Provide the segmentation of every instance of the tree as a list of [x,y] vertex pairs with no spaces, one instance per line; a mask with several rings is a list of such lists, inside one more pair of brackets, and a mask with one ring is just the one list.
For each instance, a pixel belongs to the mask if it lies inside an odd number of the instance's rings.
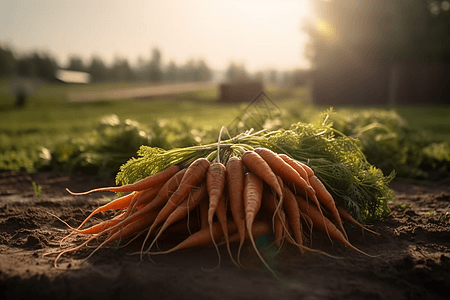
[[208,66],[204,60],[199,60],[197,63],[197,81],[210,81],[212,78],[212,71]]
[[135,75],[132,70],[126,58],[122,58],[116,57],[114,60],[113,64],[110,71],[111,79],[117,81],[132,81],[135,79]]
[[34,77],[35,75],[35,67],[30,57],[25,56],[17,59],[16,68],[17,75],[21,76],[22,77]]
[[179,80],[179,69],[174,61],[170,61],[166,69],[165,76],[165,80],[169,82],[175,82]]
[[30,55],[22,57],[18,60],[17,71],[20,76],[31,77],[35,77],[39,78],[43,80],[51,81],[55,79],[56,70],[58,69],[58,65],[55,60],[50,54],[46,53],[40,53],[36,51]]
[[148,77],[151,82],[160,82],[163,78],[162,68],[161,53],[157,48],[152,49],[152,54],[148,70]]
[[83,61],[81,57],[77,55],[72,55],[69,57],[69,61],[68,64],[66,68],[68,70],[84,72],[86,71],[86,68]]
[[249,77],[244,65],[239,65],[234,62],[231,62],[226,72],[226,77],[228,81],[232,81],[245,80]]
[[14,71],[15,66],[16,62],[14,57],[12,51],[6,48],[4,48],[0,47],[0,77],[11,75]]
[[272,84],[277,84],[278,82],[278,74],[277,70],[269,70],[268,73],[268,82]]
[[98,82],[105,81],[108,79],[109,75],[109,71],[108,69],[101,58],[97,56],[93,56],[87,69],[88,73],[90,73],[93,82]]

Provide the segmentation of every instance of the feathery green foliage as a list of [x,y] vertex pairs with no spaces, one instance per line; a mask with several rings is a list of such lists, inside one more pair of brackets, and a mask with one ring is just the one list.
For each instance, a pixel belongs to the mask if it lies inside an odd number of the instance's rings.
[[263,130],[256,132],[251,130],[219,143],[166,150],[142,146],[138,153],[139,158],[132,158],[120,168],[115,181],[125,184],[133,182],[158,172],[174,164],[188,165],[198,157],[206,157],[212,161],[216,159],[218,149],[220,161],[225,161],[232,155],[240,156],[245,150],[250,150],[256,147],[266,147],[278,153],[285,153],[297,160],[309,165],[314,171],[316,175],[325,185],[335,198],[336,202],[345,207],[359,221],[366,222],[378,219],[389,214],[388,201],[393,200],[393,192],[387,185],[394,177],[394,173],[384,176],[382,171],[369,163],[359,147],[356,140],[341,133],[333,128],[327,114],[322,123],[313,124],[301,123],[293,124],[288,130],[280,129],[275,131]]

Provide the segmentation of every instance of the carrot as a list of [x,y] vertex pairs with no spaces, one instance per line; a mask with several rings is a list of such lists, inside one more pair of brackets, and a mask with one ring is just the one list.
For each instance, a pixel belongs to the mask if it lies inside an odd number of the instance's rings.
[[116,216],[112,219],[104,221],[98,224],[92,226],[88,228],[82,230],[75,228],[72,227],[66,222],[57,216],[52,213],[48,212],[48,213],[56,218],[63,223],[72,230],[72,232],[60,240],[60,244],[61,246],[62,242],[71,236],[76,233],[80,234],[87,235],[97,234],[103,231],[120,222],[121,218],[123,217],[124,213],[121,214]]
[[279,206],[281,205],[283,200],[283,194],[282,189],[274,173],[270,167],[264,159],[257,153],[253,151],[246,151],[241,157],[243,163],[247,169],[259,177],[271,187],[275,190],[280,200]]
[[208,209],[209,205],[208,202],[204,201],[202,201],[199,205],[199,211],[200,227],[201,229],[208,228]]
[[279,154],[280,159],[281,158],[299,173],[299,174],[309,185],[309,176],[307,172],[303,166],[300,162],[292,158],[285,154]]
[[358,252],[367,256],[374,257],[374,256],[368,254],[359,249],[354,246],[346,239],[341,231],[327,218],[323,216],[315,206],[307,202],[306,200],[299,196],[296,196],[297,202],[301,211],[305,213],[310,217],[312,221],[314,226],[319,230],[328,234],[332,238],[340,242],[347,247]]
[[154,211],[143,216],[140,218],[134,219],[133,221],[122,227],[114,229],[103,243],[106,244],[117,241],[117,240],[126,238],[150,226],[156,217],[158,211]]
[[[300,216],[300,212],[298,204],[294,194],[286,187],[284,187],[284,196],[285,194],[283,205],[285,209],[290,227],[292,231],[295,243],[302,247],[303,244],[303,237],[301,221]],[[300,246],[299,248],[302,252],[303,249]]]
[[[213,235],[211,237],[210,229],[208,228],[201,229],[190,236],[176,246],[168,250],[159,252],[150,252],[151,255],[167,254],[184,249],[192,248],[197,247],[207,246],[211,245],[213,240],[217,241],[223,237],[223,232],[221,224],[215,221],[212,226]],[[231,221],[227,223],[228,232],[233,233],[237,231],[236,225]]]
[[136,196],[131,200],[126,213],[125,218],[139,207],[147,204],[154,199],[163,185],[159,185],[148,189],[136,192]]
[[158,192],[158,193],[152,201],[136,212],[131,211],[131,212],[127,211],[126,218],[115,225],[110,230],[117,228],[122,227],[145,215],[162,206],[166,203],[168,199],[173,192],[179,185],[179,183],[184,175],[186,169],[182,169],[173,176],[167,181],[164,184]]
[[155,238],[153,240],[151,244],[145,252],[148,253],[162,233],[171,225],[185,217],[190,211],[199,205],[199,203],[207,197],[206,186],[205,182],[202,182],[199,187],[191,191],[189,196],[184,199],[170,214],[166,219]]
[[[208,218],[208,225],[210,229],[211,235],[213,237],[212,226],[213,222],[213,218],[219,206],[224,208],[219,210],[220,217],[219,222],[222,226],[223,231],[228,241],[228,237],[225,226],[226,226],[226,206],[218,204],[224,200],[222,197],[224,189],[226,182],[226,167],[221,163],[217,162],[210,165],[206,177],[206,182],[209,199]],[[219,258],[218,263],[219,267],[221,259],[220,253],[213,238],[213,243],[216,248]],[[225,215],[225,218],[222,217]]]
[[123,209],[127,207],[132,199],[132,198],[136,196],[135,192],[129,194],[116,199],[96,209],[86,218],[85,217],[84,221],[76,228],[79,229],[93,216],[98,213],[110,210],[121,209]]
[[342,232],[344,237],[348,240],[348,238],[341,219],[334,200],[332,196],[328,191],[324,185],[318,178],[318,177],[314,175],[310,177],[310,183],[316,192],[317,197],[320,203],[330,212],[337,223],[339,228]]
[[185,168],[178,172],[168,180],[167,180],[158,192],[154,199],[146,206],[144,207],[151,206],[146,209],[150,209],[150,207],[156,208],[163,206],[167,201],[173,193],[179,186],[181,181],[185,174],[187,169]]
[[[256,238],[260,237],[260,236],[269,234],[271,231],[271,226],[270,222],[259,220],[255,220],[254,225],[253,223],[252,234],[254,238]],[[230,243],[240,242],[241,237],[240,236],[239,232],[235,232],[234,234],[230,235],[229,240]],[[248,233],[246,231],[245,236],[245,240],[249,239]],[[218,244],[219,246],[223,245],[224,242]]]
[[[268,191],[263,191],[262,201],[262,205],[276,218],[273,218],[273,229],[275,237],[275,242],[279,249],[282,245],[284,240],[285,227],[287,227],[285,211],[281,209],[277,211],[278,204],[278,200],[276,199],[275,195]],[[275,216],[276,212],[278,214]]]
[[116,228],[115,230],[111,231],[109,236],[86,257],[85,260],[89,259],[93,254],[105,245],[128,237],[139,232],[150,226],[156,217],[157,213],[156,211],[153,212],[139,218],[120,228]]
[[251,233],[252,224],[256,216],[260,209],[261,205],[263,189],[263,181],[257,176],[251,172],[247,172],[244,177],[244,201],[245,217],[247,230]]
[[247,231],[250,240],[256,252],[260,259],[266,267],[274,276],[274,277],[278,278],[274,272],[263,258],[257,248],[254,238],[252,234],[252,228],[254,220],[256,216],[260,209],[261,205],[263,190],[263,180],[251,172],[247,172],[244,177],[244,202],[245,216]]
[[66,189],[70,194],[75,195],[84,195],[89,194],[95,192],[104,191],[117,192],[115,193],[122,192],[129,192],[147,189],[153,186],[156,186],[165,182],[180,170],[180,166],[176,165],[173,165],[160,172],[140,180],[132,184],[128,184],[123,186],[113,187],[106,187],[93,189],[85,192],[78,192],[80,193],[71,192],[67,187]]
[[[175,192],[171,195],[166,204],[160,211],[154,222],[150,228],[142,246],[142,251],[149,236],[153,229],[160,224],[163,220],[167,218],[170,214],[189,193],[192,189],[199,185],[204,179],[208,169],[211,163],[205,158],[197,158],[194,162],[190,164],[183,176],[179,185]],[[142,260],[142,254],[141,257]]]
[[186,170],[180,182],[178,187],[175,191],[170,197],[168,201],[169,202],[176,206],[181,202],[186,195],[190,192],[191,188],[198,186],[204,179],[208,169],[211,163],[205,158],[199,158],[192,162]]
[[[275,242],[279,248],[280,248],[284,240],[285,232],[290,232],[290,226],[289,222],[286,222],[286,215],[284,210],[278,210],[277,218],[273,221],[274,225]],[[272,213],[276,213],[277,204],[277,200],[275,196],[269,191],[264,190],[263,195],[263,206],[267,209]],[[299,248],[302,252],[305,250],[311,252],[318,253],[329,256],[335,258],[337,258],[321,251],[312,249],[304,245],[301,245],[291,238],[289,234],[289,238],[287,241]],[[302,213],[297,207],[297,211],[301,214],[300,215],[308,221],[309,217]]]
[[240,237],[240,241],[237,254],[238,264],[241,265],[240,260],[240,254],[243,244],[245,240],[246,231],[244,207],[243,199],[244,179],[244,167],[241,159],[234,156],[229,158],[226,165],[227,185],[230,208],[234,221],[237,225],[238,231]]
[[159,203],[157,204],[161,206],[166,203],[165,202],[179,186],[181,181],[185,174],[187,170],[187,168],[183,168],[175,174],[170,179],[166,181],[159,191],[157,195],[153,201],[151,202],[156,202]]
[[[112,219],[103,221],[103,222],[97,224],[85,229],[81,230],[73,228],[71,229],[75,232],[81,234],[98,234],[102,232],[115,225],[121,221],[121,219],[118,219],[114,218]],[[123,214],[119,216],[123,218]]]
[[226,183],[226,167],[221,163],[212,163],[209,167],[206,177],[206,183],[209,199],[208,220],[208,224],[211,226],[213,222],[213,217],[216,212],[219,202],[222,198],[223,193]]
[[313,200],[320,209],[320,206],[314,190],[300,175],[296,170],[281,158],[280,158],[278,154],[266,148],[256,148],[254,151],[260,155],[264,159],[275,174],[279,176],[285,181],[294,183],[298,189],[305,191],[309,198]]
[[235,260],[232,255],[230,247],[229,238],[229,234],[227,228],[227,222],[228,224],[227,217],[227,206],[226,199],[225,195],[222,195],[221,199],[218,204],[217,208],[216,213],[217,218],[222,227],[222,229],[224,233],[224,237],[227,249],[230,257],[234,264],[238,267],[240,267],[240,266]]
[[381,235],[380,234],[376,232],[369,229],[365,226],[360,223],[355,219],[353,217],[349,212],[342,207],[338,206],[337,205],[337,209],[342,219],[360,227],[365,230],[374,234],[379,235]]

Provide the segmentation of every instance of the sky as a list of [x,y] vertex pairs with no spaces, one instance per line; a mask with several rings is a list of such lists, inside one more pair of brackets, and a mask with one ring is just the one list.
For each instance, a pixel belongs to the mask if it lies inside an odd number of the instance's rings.
[[164,65],[171,61],[180,65],[185,63],[190,59],[204,59],[208,66],[216,70],[225,70],[232,61],[243,65],[250,72],[271,69],[276,69],[280,71],[308,67],[309,65],[303,54],[308,38],[301,30],[302,21],[311,16],[311,11],[306,0],[142,0],[3,0],[0,4],[0,45],[7,45],[18,53],[26,53],[33,50],[46,51],[56,58],[59,64],[65,66],[70,55],[78,55],[87,63],[93,55],[98,55],[110,64],[114,58],[127,58],[131,64],[136,63],[139,57],[149,61],[153,47],[160,50]]

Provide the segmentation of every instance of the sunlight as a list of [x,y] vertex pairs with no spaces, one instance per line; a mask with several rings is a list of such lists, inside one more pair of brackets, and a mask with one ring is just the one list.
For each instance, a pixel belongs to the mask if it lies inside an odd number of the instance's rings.
[[333,42],[337,41],[338,37],[338,35],[333,25],[324,20],[320,19],[316,19],[314,23],[317,30],[321,35],[329,41],[333,43]]
[[138,63],[140,58],[147,59],[151,50],[155,47],[161,51],[163,63],[173,61],[177,64],[183,64],[192,59],[202,58],[212,69],[225,70],[231,62],[242,63],[250,72],[269,69],[287,70],[309,67],[309,61],[302,54],[308,42],[308,35],[300,30],[303,21],[309,18],[313,19],[310,0],[202,0],[180,1],[176,0],[154,1],[114,1],[114,5],[110,5],[110,1],[104,0],[93,1],[81,0],[79,1],[43,1],[38,3],[31,1],[11,1],[8,18],[0,21],[0,42],[9,41],[16,48],[25,51],[36,49],[50,51],[58,60],[67,63],[70,55],[75,54],[87,61],[95,54],[108,64],[112,64],[116,58],[125,58]]

